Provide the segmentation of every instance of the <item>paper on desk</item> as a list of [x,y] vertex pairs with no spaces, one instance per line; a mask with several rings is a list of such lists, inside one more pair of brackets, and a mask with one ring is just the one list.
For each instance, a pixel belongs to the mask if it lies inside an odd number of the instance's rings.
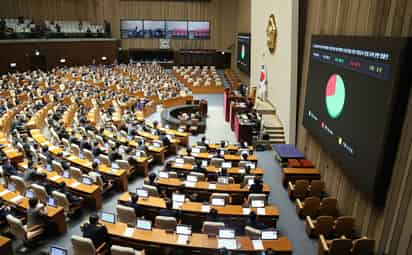
[[206,212],[207,214],[210,210],[210,206],[208,205],[202,205],[201,210],[201,212]]
[[235,239],[218,239],[218,248],[224,248],[224,247],[228,249],[235,250],[233,249],[237,249],[237,240]]
[[214,183],[210,183],[208,187],[210,189],[216,189],[216,184]]
[[184,163],[175,163],[175,166],[178,167],[183,167],[184,165]]
[[53,145],[48,148],[50,150],[48,151],[52,151],[59,148]]
[[61,176],[57,175],[54,176],[50,178],[50,179],[54,181],[55,181],[61,178]]
[[266,211],[265,208],[257,208],[257,214],[260,215],[265,215]]
[[189,237],[188,235],[178,235],[177,241],[177,245],[178,244],[186,245],[188,243]]
[[128,237],[132,237],[134,233],[134,228],[130,228],[128,227],[125,229],[124,236]]
[[196,186],[196,182],[185,181],[184,183],[186,187],[195,187]]
[[251,210],[249,209],[251,208],[243,208],[242,211],[243,211],[243,215],[249,215]]
[[262,250],[264,249],[262,240],[252,240],[252,243],[255,250]]
[[18,204],[22,201],[24,197],[20,195],[18,195],[11,199],[11,200],[13,203]]
[[70,186],[70,187],[74,188],[80,185],[81,183],[77,181],[73,182]]
[[3,196],[9,193],[10,193],[10,191],[6,189],[4,190],[1,192],[0,191],[0,196]]

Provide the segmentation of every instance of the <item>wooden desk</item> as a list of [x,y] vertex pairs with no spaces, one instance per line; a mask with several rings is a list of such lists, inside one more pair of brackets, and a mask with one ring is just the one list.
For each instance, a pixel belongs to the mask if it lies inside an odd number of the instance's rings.
[[[243,148],[240,147],[240,146],[232,144],[227,145],[229,146],[224,147],[226,150],[231,151],[238,151]],[[220,148],[220,144],[216,143],[213,143],[208,145],[209,149],[214,150],[216,150]],[[253,151],[254,149],[254,147],[252,146],[248,146],[247,150]]]
[[13,253],[12,247],[12,243],[10,239],[6,237],[2,236],[0,236],[0,254],[5,255],[12,255]]
[[[67,227],[65,219],[64,211],[62,207],[57,207],[57,208],[46,206],[47,212],[47,216],[48,222],[52,224],[54,230],[59,234],[65,234],[67,231]],[[0,197],[3,202],[8,205],[13,206],[25,212],[29,206],[28,204],[28,200],[25,196],[20,203],[17,203],[12,200],[14,198],[20,193],[16,192],[8,192],[8,193],[1,196]],[[7,189],[6,188],[2,186],[0,186],[0,192],[2,192]]]
[[[178,236],[174,233],[166,233],[165,230],[154,228],[150,231],[137,229],[133,229],[133,234],[129,237],[123,236],[127,225],[119,222],[115,224],[100,222],[106,226],[113,243],[116,244],[132,247],[136,249],[149,249],[151,254],[155,249],[158,254],[164,254],[168,251],[164,247],[184,249],[188,254],[198,253],[203,254],[214,254],[218,248],[218,239],[214,237],[210,237],[206,234],[198,233],[193,233],[188,244],[178,244],[177,241]],[[281,237],[277,240],[262,240],[264,249],[266,250],[270,248],[278,254],[292,254],[292,245],[290,240],[286,237]],[[237,236],[236,238],[241,247],[234,252],[238,253],[256,254],[258,250],[254,249],[252,242],[248,236]]]
[[289,181],[294,182],[299,179],[313,180],[317,180],[320,179],[320,170],[316,168],[284,168],[282,169],[283,177],[283,183],[284,187],[287,187],[287,184]]
[[180,97],[175,97],[170,99],[166,99],[162,100],[162,104],[163,108],[168,108],[179,105],[185,105],[187,101],[191,101],[193,100],[193,96],[183,96],[185,97],[178,96]]
[[[159,177],[156,181],[159,188],[166,190],[170,194],[174,192],[178,187],[184,187],[184,191],[188,194],[190,194],[194,192],[198,193],[198,199],[202,201],[209,201],[209,198],[212,193],[229,193],[232,198],[232,204],[242,204],[245,198],[250,194],[248,186],[243,187],[239,184],[216,184],[216,188],[211,187],[209,182],[203,181],[198,182],[193,186],[185,186],[185,182],[177,178],[167,178],[169,179]],[[264,184],[263,188],[263,192],[268,196],[270,192],[270,185]]]
[[[245,224],[249,216],[243,209],[241,205],[235,205],[231,204],[220,207],[210,205],[210,209],[213,208],[217,209],[220,221],[225,222],[226,227],[228,227],[236,229],[238,233],[243,233]],[[192,225],[194,232],[201,232],[203,221],[206,221],[208,212],[201,209],[205,205],[200,202],[185,202],[180,209],[183,213],[183,224],[187,224]],[[159,214],[159,210],[166,207],[166,203],[165,199],[158,197],[149,197],[145,199],[139,197],[138,204],[143,208],[145,217],[152,220]],[[266,206],[264,215],[259,215],[259,219],[268,227],[276,227],[276,222],[280,215],[279,209],[275,206]],[[118,199],[118,203],[124,204],[130,200],[130,193],[125,191]],[[251,208],[251,210],[257,212],[256,208]]]
[[10,159],[12,163],[16,164],[23,161],[24,157],[23,153],[22,153],[13,147],[11,143],[8,141],[6,133],[0,132],[0,144],[2,144],[5,146],[1,149],[8,159]]

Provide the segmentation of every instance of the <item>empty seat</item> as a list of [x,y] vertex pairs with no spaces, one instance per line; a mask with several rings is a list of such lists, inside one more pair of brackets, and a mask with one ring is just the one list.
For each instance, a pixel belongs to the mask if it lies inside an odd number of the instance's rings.
[[368,239],[367,237],[363,237],[352,241],[353,245],[351,252],[351,255],[373,255],[374,253],[375,240],[371,239]]
[[48,194],[44,186],[42,186],[38,184],[31,184],[31,188],[35,194],[35,195],[40,202],[45,203],[47,202]]
[[296,180],[296,181],[293,185],[292,182],[288,182],[288,193],[290,198],[293,199],[297,198],[302,199],[303,199],[307,196],[308,192],[309,182],[308,180]]
[[168,231],[173,231],[175,230],[177,225],[177,221],[176,218],[172,217],[162,216],[156,216],[155,219],[155,226],[158,228],[164,229]]
[[136,217],[134,209],[130,207],[121,205],[117,205],[116,208],[117,213],[118,221],[125,223],[130,226],[133,226],[133,228],[136,224]]
[[227,193],[212,193],[210,197],[210,201],[212,201],[212,199],[216,198],[220,199],[224,199],[226,204],[230,204],[231,200],[231,198],[229,194]]
[[10,177],[10,182],[14,184],[15,186],[16,192],[17,190],[20,194],[24,194],[27,188],[25,182],[23,178],[19,176],[14,176],[14,175]]
[[306,218],[306,231],[309,237],[316,237],[321,234],[325,236],[325,237],[329,237],[332,236],[333,231],[334,219],[332,216],[319,216],[316,220],[312,219],[309,215]]
[[63,175],[64,170],[62,164],[59,162],[55,160],[53,160],[52,163],[52,167],[53,171],[57,172],[57,174],[62,175]]
[[91,239],[82,237],[80,236],[74,235],[71,237],[71,241],[74,255],[87,255],[104,254],[107,248],[105,243],[104,243],[99,247],[96,248],[93,243]]
[[212,158],[210,161],[210,165],[215,167],[219,168],[221,167],[223,162],[224,162],[224,160],[220,158]]
[[322,199],[319,209],[319,215],[325,215],[332,216],[336,216],[338,212],[337,203],[337,199],[335,198],[328,197]]
[[138,251],[134,250],[133,248],[116,245],[112,245],[110,251],[111,255],[142,255],[145,253]]
[[78,181],[80,181],[82,177],[82,171],[78,168],[74,167],[70,167],[69,169],[71,178],[76,179]]
[[30,229],[26,228],[28,227],[22,224],[24,223],[19,219],[10,214],[5,217],[9,226],[9,230],[12,235],[18,240],[22,240],[24,245],[25,243],[31,242],[39,238],[44,232],[44,228],[40,225],[31,227]]
[[306,197],[303,203],[300,199],[296,199],[296,207],[297,213],[299,217],[304,218],[307,216],[309,216],[313,218],[317,216],[320,204],[320,198],[318,197]]
[[319,242],[319,255],[351,255],[352,241],[349,239],[344,238],[334,239],[328,242],[323,235],[320,235]]
[[218,222],[204,221],[202,225],[202,230],[201,228],[202,233],[205,233],[209,235],[210,236],[217,236],[219,229],[221,229],[225,227],[225,226],[224,222]]
[[66,215],[71,215],[75,213],[79,208],[80,210],[80,205],[74,205],[70,203],[66,195],[65,194],[58,191],[53,191],[52,194],[53,197],[56,201],[58,206],[64,207],[63,208]]
[[147,190],[149,194],[149,196],[152,196],[159,197],[159,193],[157,187],[151,185],[145,184],[143,184],[142,188],[145,190]]

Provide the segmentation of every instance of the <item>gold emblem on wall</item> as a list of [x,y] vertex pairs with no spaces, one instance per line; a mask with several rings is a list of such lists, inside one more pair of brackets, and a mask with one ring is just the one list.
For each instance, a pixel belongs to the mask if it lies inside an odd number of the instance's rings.
[[267,44],[268,48],[271,53],[274,53],[276,49],[277,39],[277,28],[276,19],[274,15],[272,13],[269,18],[268,24],[266,30]]

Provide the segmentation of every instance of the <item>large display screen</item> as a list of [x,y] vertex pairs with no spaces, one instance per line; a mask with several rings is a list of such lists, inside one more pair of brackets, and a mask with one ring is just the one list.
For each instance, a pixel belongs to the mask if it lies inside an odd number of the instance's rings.
[[210,22],[206,21],[189,21],[188,23],[188,27],[189,39],[206,39],[210,38]]
[[312,41],[303,120],[303,125],[319,142],[325,151],[333,157],[339,163],[356,187],[370,195],[376,200],[384,199],[382,192],[386,191],[390,178],[407,100],[410,83],[402,84],[410,78],[400,74],[403,68],[407,68],[406,62],[409,54],[406,47],[409,40],[403,39],[338,36],[313,36]]
[[121,20],[121,25],[120,23],[121,31],[121,37],[124,38],[142,38],[144,37],[143,28],[143,20]]
[[237,65],[238,69],[246,73],[246,74],[250,74],[250,42],[251,38],[250,34],[245,34],[239,33],[237,37]]
[[144,37],[147,38],[164,38],[165,36],[165,21],[163,20],[144,20]]
[[186,21],[166,21],[166,38],[171,39],[186,39],[188,36],[188,22]]

